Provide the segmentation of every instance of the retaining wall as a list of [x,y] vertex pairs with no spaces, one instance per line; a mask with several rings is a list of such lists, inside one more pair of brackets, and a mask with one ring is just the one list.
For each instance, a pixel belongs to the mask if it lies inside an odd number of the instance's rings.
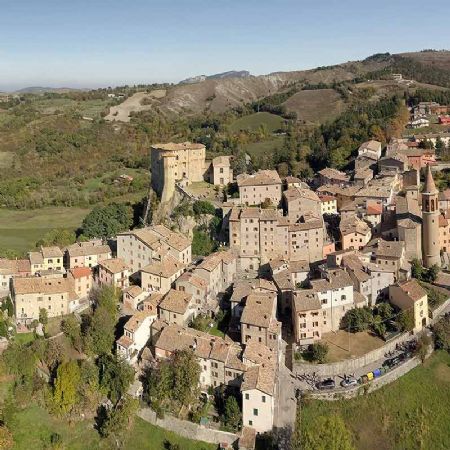
[[227,443],[231,446],[235,442],[238,440],[239,436],[235,434],[218,430],[207,428],[191,422],[179,419],[169,415],[167,415],[162,419],[157,418],[155,412],[149,408],[141,408],[138,412],[138,416],[144,420],[160,427],[174,432],[188,439],[201,441],[214,444]]
[[383,358],[386,353],[395,349],[397,344],[400,344],[409,340],[414,336],[410,333],[403,333],[381,347],[370,352],[358,358],[348,359],[332,363],[318,364],[293,361],[293,375],[299,375],[306,374],[311,375],[314,373],[319,376],[324,377],[330,377],[343,374],[356,372],[357,370]]
[[[336,390],[332,392],[309,392],[310,397],[315,399],[332,401],[336,400],[353,398],[357,396],[372,392],[398,379],[422,363],[419,358],[415,357],[406,361],[398,367],[382,376],[362,385],[359,385],[348,389]],[[427,359],[432,353],[432,349],[428,354]]]

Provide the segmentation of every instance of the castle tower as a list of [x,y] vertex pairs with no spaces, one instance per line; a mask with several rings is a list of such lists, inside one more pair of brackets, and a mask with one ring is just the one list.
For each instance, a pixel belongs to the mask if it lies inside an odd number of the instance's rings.
[[422,192],[422,234],[423,262],[424,266],[428,268],[435,264],[440,266],[441,262],[440,253],[439,230],[439,211],[438,194],[439,192],[435,185],[432,174],[430,165],[428,165],[426,171],[426,176],[424,188]]

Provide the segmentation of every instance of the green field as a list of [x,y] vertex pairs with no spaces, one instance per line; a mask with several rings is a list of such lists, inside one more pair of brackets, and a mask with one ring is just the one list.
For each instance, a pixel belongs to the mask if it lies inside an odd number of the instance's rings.
[[395,382],[371,394],[361,396],[351,400],[342,400],[329,402],[308,400],[301,408],[301,428],[310,430],[314,433],[315,421],[318,416],[340,415],[353,435],[355,447],[359,450],[399,450],[422,449],[427,450],[450,449],[450,355],[443,351],[438,351],[423,365],[413,370]]
[[[66,421],[50,415],[44,409],[34,406],[17,412],[10,427],[13,434],[15,444],[13,450],[26,450],[50,448],[50,438],[53,433],[60,434],[65,450],[80,450],[109,449],[111,443],[101,440],[98,434],[94,429],[91,421],[76,422],[71,424]],[[163,450],[167,447],[167,443],[178,444],[180,449],[187,450],[213,450],[217,446],[183,438],[144,421],[137,417],[133,428],[124,434],[127,436],[123,448],[131,450]]]
[[288,111],[296,112],[298,120],[314,123],[322,123],[336,117],[345,110],[345,105],[339,94],[333,89],[319,89],[317,90],[303,90],[298,92],[289,98],[284,104]]
[[14,250],[20,252],[26,252],[34,248],[36,241],[43,237],[48,230],[55,228],[77,229],[90,209],[63,207],[51,207],[34,210],[27,210],[25,211],[0,209],[0,248]]
[[250,154],[250,156],[261,156],[268,153],[272,153],[275,148],[280,148],[283,144],[283,136],[277,136],[272,139],[244,145],[242,147],[243,150]]
[[281,128],[284,122],[283,118],[277,115],[266,112],[260,112],[245,116],[240,118],[233,122],[229,127],[231,132],[238,132],[242,130],[256,131],[263,124],[271,134],[274,131]]

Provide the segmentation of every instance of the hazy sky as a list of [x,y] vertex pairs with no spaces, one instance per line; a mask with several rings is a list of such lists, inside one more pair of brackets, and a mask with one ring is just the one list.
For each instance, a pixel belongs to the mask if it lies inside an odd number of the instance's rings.
[[253,75],[282,70],[302,69],[360,59],[377,52],[391,52],[450,47],[450,1],[446,0],[432,6],[420,0],[295,0],[89,0],[0,0],[0,90],[9,90],[27,86],[89,87],[165,81],[178,81],[188,76],[217,73],[228,70],[249,70]]

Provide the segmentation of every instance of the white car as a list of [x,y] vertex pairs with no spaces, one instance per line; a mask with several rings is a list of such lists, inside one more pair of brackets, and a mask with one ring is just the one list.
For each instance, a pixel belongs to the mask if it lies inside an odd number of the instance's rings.
[[341,381],[340,385],[345,388],[355,386],[359,383],[358,382],[355,378],[346,378]]

